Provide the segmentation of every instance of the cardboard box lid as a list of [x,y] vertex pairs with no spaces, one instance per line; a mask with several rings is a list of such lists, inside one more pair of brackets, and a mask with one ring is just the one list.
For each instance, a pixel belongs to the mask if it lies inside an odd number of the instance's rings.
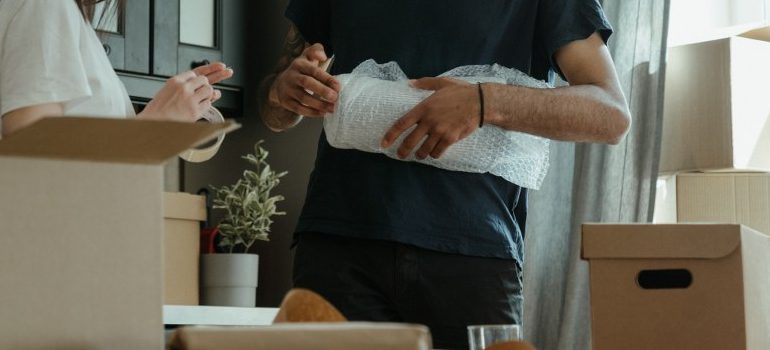
[[231,121],[220,124],[202,123],[190,123],[163,121],[146,121],[134,119],[66,117],[64,118],[45,118],[0,141],[0,156],[12,156],[122,163],[145,164],[155,165],[160,164],[186,150],[204,143],[222,134],[237,129],[240,125]]
[[205,197],[186,193],[164,192],[163,198],[164,202],[164,218],[198,221],[206,221],[206,208]]
[[667,225],[645,224],[583,224],[582,229],[582,259],[656,259],[691,259],[695,258],[708,259],[714,259],[724,257],[730,254],[739,247],[741,239],[741,226],[734,224],[673,224]]
[[738,36],[752,39],[757,40],[770,42],[770,26],[764,26],[746,31],[737,35]]
[[430,333],[427,327],[420,325],[389,323],[351,322],[333,323],[291,323],[252,328],[240,327],[186,327],[177,329],[171,341],[170,349],[201,350],[227,349],[238,350],[255,350],[260,349],[283,350],[316,349],[327,350],[358,350],[362,349],[375,350],[397,349],[406,350],[432,350],[432,343]]
[[754,23],[749,23],[726,27],[714,30],[707,33],[702,33],[701,38],[695,41],[683,42],[674,46],[684,46],[717,40],[727,39],[733,37],[740,37],[753,39],[763,41],[770,41],[770,26],[763,22],[752,22]]

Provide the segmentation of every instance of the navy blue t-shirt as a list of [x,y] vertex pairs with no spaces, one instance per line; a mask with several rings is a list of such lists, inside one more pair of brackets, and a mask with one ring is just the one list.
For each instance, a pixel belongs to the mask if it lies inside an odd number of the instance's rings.
[[[458,66],[496,63],[526,72],[536,78],[550,81],[558,70],[551,58],[558,49],[570,42],[586,38],[598,31],[606,41],[612,32],[599,4],[593,0],[291,0],[285,14],[297,27],[308,43],[322,43],[328,54],[336,55],[331,74],[347,73],[368,58],[381,63],[396,61],[410,78],[435,76]],[[394,160],[383,155],[330,147],[323,132],[320,137],[316,162],[309,182],[307,196],[296,231],[325,233],[358,238],[389,240],[444,252],[475,256],[522,260],[523,231],[526,218],[526,190],[495,175],[447,171],[419,163]]]

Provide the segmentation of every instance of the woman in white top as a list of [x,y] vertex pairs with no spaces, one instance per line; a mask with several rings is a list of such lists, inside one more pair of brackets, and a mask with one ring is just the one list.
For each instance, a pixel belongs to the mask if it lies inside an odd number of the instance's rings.
[[[128,95],[113,69],[98,37],[88,20],[93,13],[96,3],[104,2],[106,8],[122,5],[113,0],[0,0],[0,116],[2,120],[0,128],[3,137],[44,117],[53,116],[86,116],[124,118],[136,116]],[[183,73],[171,78],[137,117],[144,119],[158,119],[182,121],[193,121],[206,110],[222,95],[210,85],[233,76],[233,72],[220,62]]]

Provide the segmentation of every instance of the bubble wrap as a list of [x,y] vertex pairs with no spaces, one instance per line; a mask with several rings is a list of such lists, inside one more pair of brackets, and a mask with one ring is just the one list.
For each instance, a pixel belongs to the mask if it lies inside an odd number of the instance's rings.
[[[419,90],[409,86],[407,77],[395,62],[380,64],[368,59],[351,72],[337,77],[342,86],[335,112],[327,114],[324,119],[324,128],[328,142],[335,148],[351,149],[384,154],[400,161],[396,153],[401,142],[414,128],[407,131],[389,148],[383,149],[380,144],[382,138],[393,123],[424,99],[431,95],[433,91]],[[504,130],[491,125],[485,125],[464,139],[450,146],[440,159],[427,158],[423,160],[417,160],[413,153],[403,161],[413,161],[453,171],[494,174],[520,186],[532,189],[539,189],[548,169],[549,140],[528,134]],[[550,88],[545,82],[534,79],[517,70],[495,65],[461,66],[441,75],[471,82],[491,82],[539,88]]]

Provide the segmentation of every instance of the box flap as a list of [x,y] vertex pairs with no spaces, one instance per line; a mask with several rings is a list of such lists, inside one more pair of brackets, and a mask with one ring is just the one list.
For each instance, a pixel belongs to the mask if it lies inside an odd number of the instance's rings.
[[5,138],[0,141],[0,156],[13,156],[96,161],[143,164],[160,164],[188,149],[197,146],[222,134],[237,129],[240,125],[231,121],[222,124],[173,122],[167,121],[147,121],[135,119],[89,118],[79,117],[67,117],[63,118],[45,118]]
[[734,224],[670,224],[666,225],[646,224],[583,224],[582,229],[582,255],[583,259],[624,258],[634,259],[655,258],[663,258],[682,259],[693,258],[712,259],[727,256],[738,248],[741,240],[741,226]]
[[163,201],[164,199],[164,217],[166,218],[197,221],[206,221],[206,208],[205,197],[198,195],[194,195],[186,193],[164,192]]
[[758,22],[753,22],[724,27],[705,29],[701,31],[690,33],[682,37],[669,36],[669,47],[682,46],[735,37],[741,37],[764,41],[770,41],[770,27],[763,21]]
[[770,41],[770,26],[765,26],[759,28],[753,29],[742,33],[737,36],[739,36],[756,40],[766,41]]
[[770,41],[770,26],[763,22],[754,22],[752,23],[748,23],[720,28],[712,30],[710,34],[698,42],[723,39],[733,37],[741,37],[764,41]]

